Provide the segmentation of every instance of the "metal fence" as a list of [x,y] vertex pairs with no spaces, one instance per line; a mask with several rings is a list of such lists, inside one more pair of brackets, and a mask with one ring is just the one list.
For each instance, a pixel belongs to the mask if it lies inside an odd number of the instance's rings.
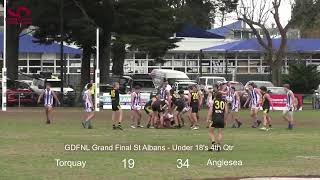
[[[10,89],[7,93],[7,106],[10,107],[36,107],[43,106],[43,99],[38,103],[37,103],[39,96],[40,95],[34,92],[30,92],[21,90],[20,92],[12,92]],[[63,106],[66,107],[83,107],[81,94],[82,93],[78,92],[75,94],[64,94],[64,99],[62,100],[60,95],[58,93],[57,95],[60,102],[63,102]],[[303,109],[320,109],[320,94],[304,94],[303,97]],[[2,104],[2,98],[0,98],[0,104]],[[0,93],[1,97],[2,97],[1,91]],[[54,105],[56,105],[56,102],[54,102]]]
[[[7,93],[7,107],[25,107],[23,106],[30,107],[35,107],[42,106],[43,104],[43,97],[40,101],[40,103],[38,103],[38,99],[40,95],[40,94],[33,92],[29,92],[26,90],[19,90],[19,92],[14,92],[10,90]],[[62,95],[57,94],[57,96],[60,102],[62,102],[63,106],[76,107],[81,105],[81,103],[77,103],[78,101],[79,95],[77,94],[68,95],[70,94],[64,94],[63,99],[62,101],[61,96]],[[57,105],[57,101],[56,103],[54,99],[54,105]],[[0,99],[1,105],[2,103],[2,98]],[[2,97],[2,93],[1,94],[0,92],[1,96]]]

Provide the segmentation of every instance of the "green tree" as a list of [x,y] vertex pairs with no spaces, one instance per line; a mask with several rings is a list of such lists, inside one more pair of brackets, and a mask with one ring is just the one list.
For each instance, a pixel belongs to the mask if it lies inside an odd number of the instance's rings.
[[301,36],[307,38],[316,37],[320,37],[320,33],[319,29],[320,25],[320,1],[318,0],[295,0],[295,3],[292,10],[292,18],[293,26],[300,29],[301,31]]
[[[271,2],[267,0],[264,0],[259,2],[255,1],[251,1],[249,5],[243,1],[238,9],[238,19],[244,21],[250,28],[257,39],[258,43],[264,48],[266,61],[270,67],[272,72],[271,75],[272,82],[276,85],[280,85],[282,76],[281,71],[283,60],[286,56],[287,40],[287,33],[289,29],[292,25],[292,21],[290,21],[285,25],[281,25],[281,17],[279,11],[280,7],[284,1],[280,0],[272,0]],[[273,42],[271,34],[267,26],[267,21],[270,20],[269,16],[271,16],[276,25],[277,30],[279,31],[280,37],[280,44],[278,48]],[[267,8],[270,2],[272,4],[272,8]]]
[[[65,1],[63,9],[64,19],[64,37],[63,41],[69,43],[74,43],[79,46],[83,48],[83,53],[81,67],[81,87],[85,87],[83,86],[90,81],[90,60],[93,53],[93,49],[95,44],[95,23],[82,13],[81,9],[78,8],[73,1]],[[34,9],[33,18],[33,25],[37,27],[34,36],[39,39],[38,43],[46,43],[44,44],[52,43],[55,41],[60,41],[60,17],[58,13],[60,8],[60,0],[49,0],[45,1],[37,0],[32,0],[32,8]],[[36,9],[45,9],[42,11],[36,11]]]
[[220,19],[222,26],[225,18],[225,15],[231,12],[235,11],[238,4],[238,0],[167,0],[168,5],[174,9],[175,11],[175,15],[178,22],[183,23],[192,24],[205,29],[211,28],[211,24],[212,22],[213,24],[217,17],[217,13],[220,13],[222,16],[221,21]]
[[306,63],[301,61],[297,61],[299,62],[291,63],[289,66],[289,73],[288,75],[284,75],[283,80],[284,83],[289,83],[294,92],[305,94],[312,94],[314,89],[320,84],[320,73],[317,69],[317,65],[306,65]]
[[[7,38],[6,43],[7,48],[6,51],[7,72],[8,78],[13,79],[18,79],[18,68],[19,48],[19,38],[22,31],[29,27],[29,24],[25,24],[19,21],[17,24],[7,24],[6,35]],[[10,1],[6,4],[8,8],[12,9],[13,12],[17,12],[16,11],[19,6],[24,6],[28,8],[30,4],[26,1]],[[25,12],[20,15],[25,16]],[[1,1],[3,6],[4,2],[5,1]]]
[[175,43],[179,39],[171,38],[177,29],[177,25],[175,22],[173,14],[173,10],[165,1],[159,0],[120,0],[115,5],[115,25],[113,30],[116,35],[112,48],[113,56],[113,73],[121,75],[123,74],[123,67],[125,55],[125,44],[129,45],[128,50],[137,50],[148,53],[150,58],[153,58],[160,61],[162,57],[169,49],[176,47]]
[[216,6],[213,17],[216,17],[216,13],[218,13],[222,16],[219,19],[221,26],[221,27],[224,26],[224,23],[226,19],[226,16],[227,14],[232,12],[235,11],[238,5],[238,1],[240,0],[217,0],[217,2],[215,2],[215,8]]

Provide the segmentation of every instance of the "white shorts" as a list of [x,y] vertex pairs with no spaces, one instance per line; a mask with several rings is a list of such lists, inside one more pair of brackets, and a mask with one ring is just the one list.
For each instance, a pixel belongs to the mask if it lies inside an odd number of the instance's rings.
[[251,110],[260,110],[261,106],[260,108],[260,105],[252,105],[251,108]]
[[93,107],[89,107],[84,110],[87,112],[93,112],[94,108],[93,110]]
[[293,108],[290,108],[286,107],[283,111],[283,115],[293,115]]
[[189,111],[190,109],[189,105],[188,107],[184,107],[183,111],[181,112],[184,113],[185,113]]
[[131,107],[131,110],[141,110],[142,109],[141,106],[135,106]]
[[53,105],[51,104],[45,104],[44,107],[47,108],[53,108]]
[[239,112],[239,108],[232,108],[231,112]]

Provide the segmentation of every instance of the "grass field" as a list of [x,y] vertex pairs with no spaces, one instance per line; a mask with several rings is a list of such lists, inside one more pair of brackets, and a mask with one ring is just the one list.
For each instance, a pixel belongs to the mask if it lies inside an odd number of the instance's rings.
[[[193,131],[185,127],[179,130],[171,129],[128,129],[129,112],[125,113],[124,131],[117,131],[111,130],[111,111],[105,111],[97,113],[96,121],[92,123],[95,128],[91,130],[83,129],[80,123],[83,116],[82,110],[74,108],[66,109],[59,108],[55,110],[55,122],[49,126],[44,123],[44,115],[40,108],[9,108],[9,112],[0,112],[0,179],[28,179],[32,180],[45,179],[89,180],[94,179],[160,179],[199,179],[225,177],[287,176],[308,175],[320,175],[320,111],[305,111],[295,113],[296,129],[289,131],[285,129],[287,124],[280,117],[280,112],[272,113],[274,129],[268,132],[250,128],[249,115],[247,111],[241,112],[241,116],[245,123],[243,127],[239,129],[226,128],[224,132],[224,143],[235,146],[233,151],[215,152],[196,151],[180,152],[174,152],[169,150],[161,152],[136,152],[132,151],[114,152],[93,152],[77,151],[71,152],[64,149],[64,144],[96,144],[101,145],[118,144],[138,144],[165,145],[171,147],[172,144],[186,145],[209,144],[207,130],[202,123],[201,130]],[[87,161],[85,168],[73,167],[57,167],[55,159],[82,161]],[[243,162],[242,166],[207,166],[208,159],[217,160],[239,160]],[[135,165],[133,169],[125,168],[122,159],[135,159]],[[177,168],[177,159],[189,160],[189,168]],[[202,112],[202,121],[204,121],[206,111]]]

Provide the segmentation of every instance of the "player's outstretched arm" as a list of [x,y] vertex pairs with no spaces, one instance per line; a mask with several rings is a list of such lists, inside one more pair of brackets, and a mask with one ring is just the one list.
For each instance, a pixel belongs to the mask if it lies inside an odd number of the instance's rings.
[[266,94],[266,99],[268,99],[268,100],[273,111],[274,111],[274,107],[271,96],[268,94]]
[[44,95],[44,91],[43,91],[38,98],[37,104],[38,103],[39,104]]
[[59,105],[61,104],[55,92],[52,92],[54,98]]

